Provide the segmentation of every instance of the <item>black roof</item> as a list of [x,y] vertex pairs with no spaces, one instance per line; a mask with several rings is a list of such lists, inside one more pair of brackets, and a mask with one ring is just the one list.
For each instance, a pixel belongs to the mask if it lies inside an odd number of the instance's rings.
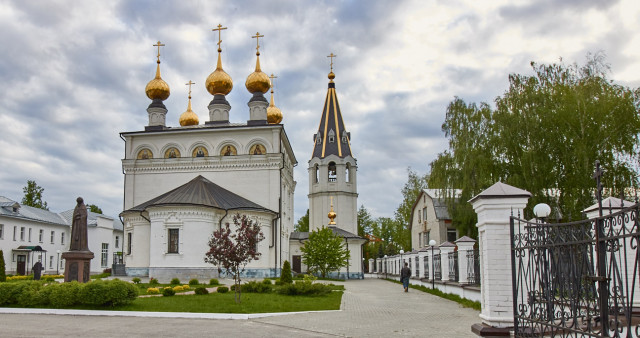
[[159,196],[123,212],[134,211],[141,212],[152,206],[177,206],[181,205],[210,207],[223,210],[252,210],[268,212],[276,214],[276,212],[259,205],[223,188],[199,175],[187,183]]
[[[333,226],[329,226],[328,228],[332,230],[335,234],[343,238],[352,239],[352,238],[359,239],[365,239],[355,234],[354,234],[340,228]],[[290,238],[292,240],[307,240],[309,237],[310,232],[292,232]]]
[[[343,120],[335,89],[335,83],[330,82],[318,131],[314,140],[315,143],[312,158],[324,158],[330,155],[335,155],[341,158],[352,156],[350,145],[350,133],[346,133],[346,128]],[[329,136],[333,130],[334,141],[330,143]],[[346,139],[342,138],[346,135]]]

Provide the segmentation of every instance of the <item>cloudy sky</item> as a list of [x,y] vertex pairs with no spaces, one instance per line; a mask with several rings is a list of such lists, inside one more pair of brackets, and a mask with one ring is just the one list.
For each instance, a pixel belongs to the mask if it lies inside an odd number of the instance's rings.
[[243,83],[255,66],[255,31],[265,35],[261,42],[261,62],[263,71],[276,74],[276,104],[284,113],[283,121],[299,162],[295,172],[297,184],[295,203],[296,219],[306,212],[308,184],[306,170],[326,92],[330,52],[337,54],[334,65],[338,95],[345,122],[352,135],[352,148],[358,161],[359,204],[363,204],[376,216],[391,216],[400,202],[408,166],[423,174],[434,157],[448,145],[441,129],[447,105],[456,95],[468,101],[491,101],[507,89],[509,73],[531,74],[529,61],[583,63],[588,52],[604,51],[611,66],[611,78],[622,85],[640,87],[640,2],[636,0],[442,1],[415,0],[375,1],[48,1],[0,0],[0,190],[0,194],[19,201],[27,180],[32,179],[45,188],[44,197],[53,212],[73,208],[75,197],[81,196],[114,217],[122,210],[123,176],[120,162],[125,150],[119,132],[142,130],[148,122],[146,108],[150,102],[143,90],[155,73],[156,40],[166,44],[161,53],[162,77],[171,87],[166,124],[177,127],[180,114],[186,110],[188,81],[193,80],[193,107],[202,122],[208,120],[207,104],[211,100],[203,81],[215,69],[217,33],[210,31],[220,23],[229,28],[223,32],[223,66],[235,82],[229,97],[232,123],[247,121],[249,95]]

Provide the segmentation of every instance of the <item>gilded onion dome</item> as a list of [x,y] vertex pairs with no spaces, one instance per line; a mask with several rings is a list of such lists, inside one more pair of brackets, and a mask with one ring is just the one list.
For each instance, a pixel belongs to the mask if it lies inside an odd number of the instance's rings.
[[[328,217],[330,220],[329,225],[336,225],[335,220],[335,219],[337,216],[333,209],[333,204],[331,201],[331,208],[329,214],[328,212]],[[333,200],[332,198],[331,200]]]
[[[248,91],[253,94],[258,92],[263,94],[267,92],[271,85],[269,78],[265,73],[261,71],[259,58],[260,54],[259,49],[259,43],[257,39],[256,56],[256,64],[255,71],[247,77],[245,85]],[[257,33],[254,37],[258,39],[264,36]]]
[[213,95],[225,95],[229,94],[233,87],[232,78],[222,69],[221,58],[221,48],[218,48],[218,57],[216,70],[209,75],[206,80],[205,84],[208,92]]
[[155,78],[149,82],[146,86],[145,91],[147,96],[152,100],[158,99],[163,101],[167,99],[170,95],[170,89],[167,83],[161,78],[160,71],[160,63],[159,58],[157,62],[157,67],[156,74]]
[[[274,97],[273,82],[271,82],[271,96],[270,103],[267,109],[267,122],[270,124],[278,124],[282,121],[283,117],[283,115],[281,111],[278,107],[275,106],[274,101]],[[271,73],[270,79],[272,80],[277,77],[272,74]]]
[[[192,111],[191,100],[191,89],[189,89],[188,103],[188,107],[186,111],[180,116],[179,122],[181,126],[187,126],[198,125],[199,123],[199,119],[197,114],[196,114]],[[190,82],[186,84],[189,85],[190,88],[192,84],[195,84],[193,82],[189,81]]]

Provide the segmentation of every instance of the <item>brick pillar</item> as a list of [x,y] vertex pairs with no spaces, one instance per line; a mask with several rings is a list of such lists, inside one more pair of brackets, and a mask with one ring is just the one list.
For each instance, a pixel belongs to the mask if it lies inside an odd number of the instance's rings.
[[[469,284],[472,282],[469,278],[468,270],[469,268],[468,254],[473,251],[473,247],[476,242],[477,241],[467,236],[463,236],[455,242],[458,248],[458,257],[459,279],[459,284]],[[473,262],[470,263],[473,264]]]
[[510,242],[510,215],[516,215],[525,208],[531,194],[527,191],[498,182],[476,196],[469,201],[477,214],[478,221],[476,225],[478,229],[481,272],[481,300],[482,310],[480,316],[484,325],[476,324],[472,326],[472,331],[480,336],[495,335],[495,329],[513,327],[513,305]]
[[368,260],[369,264],[369,270],[368,268],[369,273],[374,273],[374,259],[371,258]]

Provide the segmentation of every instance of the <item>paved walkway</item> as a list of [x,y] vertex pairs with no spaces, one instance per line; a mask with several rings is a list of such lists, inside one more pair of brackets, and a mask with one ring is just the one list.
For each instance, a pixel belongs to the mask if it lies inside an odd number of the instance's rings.
[[145,318],[129,316],[96,316],[29,314],[0,314],[1,335],[15,337],[67,337],[71,336],[104,337],[126,336],[131,337],[188,337],[211,336],[234,337],[272,337],[289,335],[295,337],[390,337],[394,336],[413,337],[475,337],[470,330],[472,324],[479,322],[478,311],[462,307],[456,303],[412,289],[407,293],[403,293],[401,285],[376,279],[345,281],[346,290],[342,302],[341,311],[333,311],[318,313],[303,313],[243,320],[227,320],[180,318]]

